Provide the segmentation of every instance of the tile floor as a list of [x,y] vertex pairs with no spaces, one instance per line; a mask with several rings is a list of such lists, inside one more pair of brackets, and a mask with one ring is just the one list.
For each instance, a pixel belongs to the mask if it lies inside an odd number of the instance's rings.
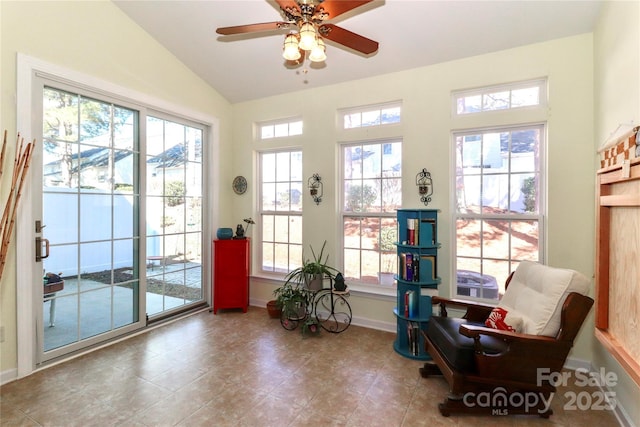
[[205,311],[163,326],[127,340],[44,370],[0,387],[0,425],[5,426],[306,426],[538,426],[614,426],[619,425],[610,411],[569,411],[563,409],[567,401],[560,389],[553,403],[554,414],[547,420],[536,417],[490,417],[460,416],[442,417],[436,408],[448,390],[443,378],[422,379],[417,371],[422,363],[398,356],[391,347],[395,334],[353,326],[341,334],[322,333],[317,337],[302,338],[300,330],[285,331],[276,319],[269,319],[265,309],[251,306],[247,314],[236,311],[219,312],[217,316]]

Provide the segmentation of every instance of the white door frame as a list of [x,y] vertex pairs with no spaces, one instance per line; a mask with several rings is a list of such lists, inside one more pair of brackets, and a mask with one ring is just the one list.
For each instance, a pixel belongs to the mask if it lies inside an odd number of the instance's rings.
[[[214,226],[217,222],[217,212],[213,212],[212,206],[218,206],[219,182],[217,178],[219,167],[219,121],[215,117],[188,109],[112,83],[19,53],[17,57],[17,72],[16,127],[28,141],[34,138],[28,135],[34,128],[32,109],[33,101],[33,78],[38,73],[50,76],[63,82],[68,81],[76,85],[85,86],[96,92],[100,92],[132,101],[160,111],[164,111],[197,121],[209,127],[206,144],[203,178],[205,186],[203,197],[203,212],[212,214],[205,216],[203,223],[204,242],[211,241]],[[37,331],[36,314],[42,311],[41,295],[36,295],[33,284],[36,279],[33,274],[33,258],[35,253],[33,205],[33,192],[28,184],[23,190],[16,226],[16,280],[17,340],[17,378],[21,378],[30,374],[36,370],[37,347],[36,342]],[[206,300],[211,303],[210,287],[205,285],[211,281],[209,263],[211,256],[209,244],[203,244],[203,290]]]

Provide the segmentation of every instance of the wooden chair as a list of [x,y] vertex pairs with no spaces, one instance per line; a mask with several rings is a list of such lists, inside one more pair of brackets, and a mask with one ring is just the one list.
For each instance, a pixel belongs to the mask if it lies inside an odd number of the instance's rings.
[[[554,268],[531,262],[521,262],[517,269],[507,280],[507,290],[497,307],[466,301],[434,297],[431,302],[440,305],[440,316],[433,316],[424,335],[426,349],[432,358],[420,371],[422,376],[443,375],[450,387],[450,393],[438,407],[442,415],[447,416],[455,412],[501,415],[512,414],[534,414],[546,418],[551,415],[550,401],[555,391],[555,386],[551,380],[553,374],[561,371],[577,334],[594,301],[585,295],[590,288],[590,280],[576,271]],[[462,318],[447,317],[447,305],[467,310]]]

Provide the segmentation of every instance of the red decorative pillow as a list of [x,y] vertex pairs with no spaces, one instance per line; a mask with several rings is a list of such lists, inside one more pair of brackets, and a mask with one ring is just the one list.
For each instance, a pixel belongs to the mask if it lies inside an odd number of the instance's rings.
[[501,307],[494,308],[485,322],[485,326],[489,327],[494,329],[503,330],[514,332],[518,332],[521,328],[522,324],[522,318],[518,316],[511,315],[508,311]]

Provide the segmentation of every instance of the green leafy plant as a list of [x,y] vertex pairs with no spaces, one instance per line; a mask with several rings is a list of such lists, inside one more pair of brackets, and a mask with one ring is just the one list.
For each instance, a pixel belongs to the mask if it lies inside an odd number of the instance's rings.
[[287,281],[273,292],[276,301],[276,305],[281,309],[284,316],[289,319],[299,319],[305,317],[307,307],[311,302],[313,298],[313,292],[304,287],[301,283]]
[[326,240],[320,250],[317,254],[311,246],[310,247],[312,254],[312,259],[305,259],[303,254],[303,259],[302,266],[290,271],[285,278],[285,283],[295,283],[308,286],[311,280],[316,279],[321,279],[326,276],[333,279],[338,272],[338,270],[328,265],[329,254],[325,254]]
[[285,283],[274,291],[274,294],[278,307],[282,308],[283,314],[286,318],[297,319],[303,318],[308,306],[312,302],[316,286],[312,283],[314,279],[321,281],[326,277],[333,279],[338,270],[328,265],[329,254],[325,254],[326,240],[318,253],[311,247],[312,259],[304,259],[304,252],[302,266],[290,271],[285,277]]

